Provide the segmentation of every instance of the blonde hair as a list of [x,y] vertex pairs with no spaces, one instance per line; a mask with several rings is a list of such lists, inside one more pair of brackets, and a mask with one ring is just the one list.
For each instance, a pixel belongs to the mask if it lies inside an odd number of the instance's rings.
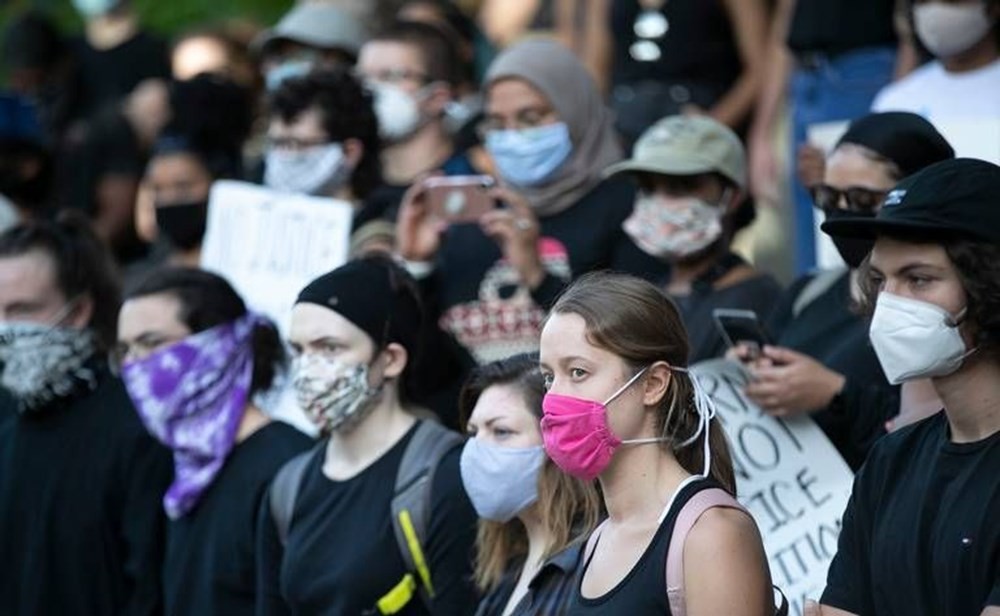
[[[581,481],[562,472],[550,459],[546,458],[538,479],[538,499],[535,505],[542,524],[550,537],[541,557],[546,559],[588,536],[597,523],[602,511],[602,502],[593,483]],[[539,419],[542,413],[541,403],[544,395],[544,385],[535,356],[523,354],[481,366],[473,373],[460,394],[459,406],[465,423],[481,394],[489,387],[503,384],[516,386],[521,392],[527,407]],[[480,520],[477,533],[477,553],[473,578],[481,590],[487,591],[496,587],[513,563],[527,555],[528,542],[525,528],[519,519],[515,518],[507,522]]]

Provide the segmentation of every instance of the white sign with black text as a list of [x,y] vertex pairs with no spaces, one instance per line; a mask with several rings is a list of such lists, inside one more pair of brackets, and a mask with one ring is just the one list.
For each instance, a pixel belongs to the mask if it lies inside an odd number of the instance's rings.
[[835,448],[815,423],[808,417],[778,418],[767,415],[742,393],[749,379],[744,369],[735,362],[720,359],[699,363],[691,368],[717,406],[717,416],[729,439],[737,481],[738,499],[754,517],[762,534],[774,583],[783,590],[790,603],[790,614],[801,615],[805,598],[818,599],[825,586],[828,567],[836,551],[842,516],[852,489],[853,474]]

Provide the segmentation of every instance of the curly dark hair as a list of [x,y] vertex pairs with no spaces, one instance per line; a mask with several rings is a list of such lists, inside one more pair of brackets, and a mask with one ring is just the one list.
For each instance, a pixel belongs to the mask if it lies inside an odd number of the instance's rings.
[[272,96],[270,103],[271,113],[290,123],[307,110],[314,108],[321,110],[323,118],[323,126],[329,139],[334,142],[341,142],[348,139],[357,139],[363,146],[362,158],[351,175],[350,184],[355,197],[363,200],[381,183],[380,142],[378,134],[378,123],[374,112],[372,95],[349,73],[341,69],[315,71],[305,76],[287,79]]
[[[247,308],[243,300],[225,279],[215,274],[195,268],[169,267],[155,270],[126,291],[125,301],[151,295],[164,294],[175,297],[181,306],[178,319],[185,324],[192,333],[197,333],[235,320],[247,314]],[[251,395],[270,389],[277,377],[283,373],[287,364],[287,354],[279,332],[271,320],[263,320],[255,326],[251,339],[253,366],[250,391]]]
[[[958,274],[967,298],[966,320],[973,326],[975,344],[981,353],[986,353],[1000,361],[1000,246],[983,241],[960,237],[931,237],[926,234],[908,234],[894,237],[899,240],[920,244],[936,244],[942,246]],[[859,269],[862,294],[857,307],[859,313],[870,317],[874,311],[879,289],[872,275],[869,255]]]

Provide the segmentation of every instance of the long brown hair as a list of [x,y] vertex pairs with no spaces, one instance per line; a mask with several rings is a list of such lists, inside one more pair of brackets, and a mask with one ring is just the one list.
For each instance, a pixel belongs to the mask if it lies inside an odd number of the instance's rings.
[[[593,484],[576,479],[563,472],[547,457],[539,476],[537,508],[543,526],[551,538],[541,558],[546,559],[588,535],[596,525],[601,511],[601,501]],[[512,385],[520,390],[527,408],[537,417],[541,418],[544,383],[538,368],[537,356],[523,354],[481,366],[475,370],[461,392],[459,404],[463,425],[467,424],[468,418],[482,393],[490,387],[497,385]],[[485,591],[496,587],[510,566],[527,555],[528,545],[526,531],[519,519],[515,518],[504,523],[480,519],[477,535],[477,555],[474,576],[477,585]]]
[[[672,367],[685,367],[689,353],[687,334],[678,311],[671,300],[650,283],[629,275],[602,272],[584,275],[561,296],[551,310],[551,314],[577,314],[586,322],[588,342],[622,357],[636,372],[659,361],[665,361]],[[695,403],[695,392],[691,377],[685,372],[673,370],[668,389],[658,409],[657,432],[666,438],[671,451],[683,468],[694,475],[703,471],[704,455],[700,438],[683,448],[679,444],[697,431],[700,419]],[[714,419],[710,424],[711,476],[734,496],[736,489],[734,470],[727,440],[719,422]]]

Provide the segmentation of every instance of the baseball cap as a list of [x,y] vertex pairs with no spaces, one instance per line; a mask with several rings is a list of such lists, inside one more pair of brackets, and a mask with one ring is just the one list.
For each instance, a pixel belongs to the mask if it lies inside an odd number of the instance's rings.
[[605,170],[605,177],[624,172],[648,172],[669,175],[690,175],[716,171],[742,188],[747,184],[746,156],[744,148],[738,136],[726,126],[708,117],[676,115],[661,119],[643,133],[635,145],[632,158],[612,165]]
[[261,33],[252,44],[252,48],[256,54],[266,54],[278,41],[289,41],[312,47],[328,50],[333,49],[345,51],[355,58],[368,37],[367,29],[354,15],[330,4],[318,2],[309,2],[294,6],[274,27]]
[[918,232],[967,237],[1000,244],[1000,166],[982,160],[969,158],[957,158],[933,164],[901,181],[887,194],[875,218],[846,217],[822,223],[822,230],[832,236],[868,239],[873,239],[880,235],[904,235]]

